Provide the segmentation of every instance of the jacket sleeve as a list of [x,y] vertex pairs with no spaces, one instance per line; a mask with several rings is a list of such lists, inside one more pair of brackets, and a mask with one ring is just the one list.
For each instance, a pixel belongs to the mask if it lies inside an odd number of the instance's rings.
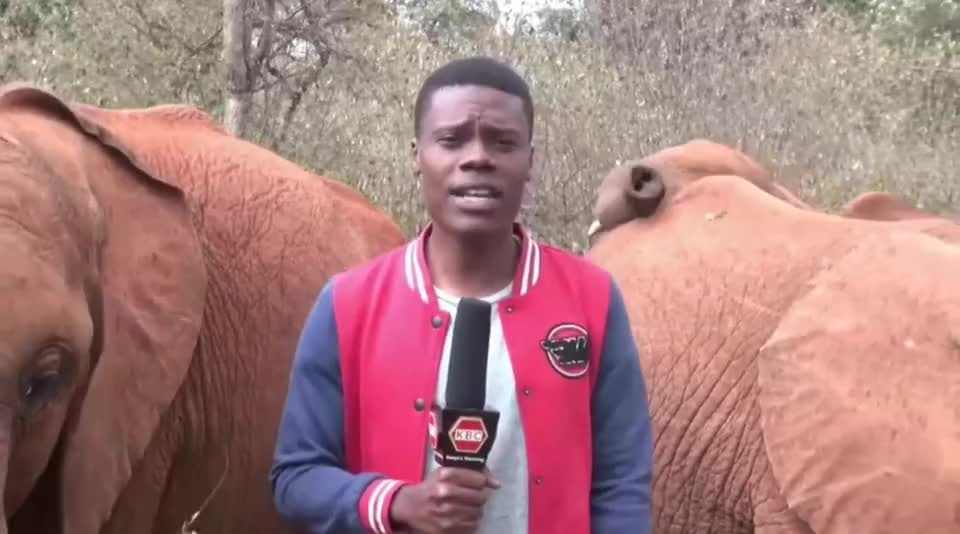
[[645,381],[640,367],[638,350],[632,334],[621,291],[615,282],[611,281],[609,310],[599,369],[592,402],[594,473],[591,496],[591,534],[611,534],[625,532],[648,534],[652,532],[651,515],[651,485],[653,470],[653,438]]
[[344,469],[343,401],[339,362],[339,348],[333,299],[334,279],[323,288],[306,320],[296,350],[290,376],[288,393],[279,429],[270,479],[275,506],[283,518],[311,534],[368,533],[386,534],[393,532],[390,525],[390,505],[396,492],[403,484],[377,473],[351,473]]

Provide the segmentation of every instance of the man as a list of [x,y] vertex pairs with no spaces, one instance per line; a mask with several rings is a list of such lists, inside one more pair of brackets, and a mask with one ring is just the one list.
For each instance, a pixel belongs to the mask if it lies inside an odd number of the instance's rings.
[[[297,352],[271,476],[277,509],[290,521],[314,533],[388,532],[510,534],[649,533],[652,437],[644,382],[620,291],[608,274],[579,257],[534,241],[516,219],[533,164],[532,129],[535,116],[527,84],[508,66],[488,58],[471,58],[448,63],[427,78],[416,100],[414,157],[431,221],[410,244],[336,276],[322,291],[305,324]],[[433,399],[443,399],[452,323],[459,297],[478,297],[493,303],[486,403],[501,416],[485,472],[436,466],[428,444],[428,418]]]

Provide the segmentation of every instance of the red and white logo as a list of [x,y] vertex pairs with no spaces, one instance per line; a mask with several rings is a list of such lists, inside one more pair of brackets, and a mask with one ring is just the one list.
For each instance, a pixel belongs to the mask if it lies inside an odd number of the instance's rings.
[[569,379],[576,379],[585,376],[589,369],[590,345],[588,332],[584,327],[571,323],[564,323],[552,327],[540,344],[546,355],[550,365],[562,376]]
[[454,423],[448,433],[455,450],[460,453],[474,454],[478,452],[486,442],[489,435],[482,419],[478,417],[470,416],[462,416]]

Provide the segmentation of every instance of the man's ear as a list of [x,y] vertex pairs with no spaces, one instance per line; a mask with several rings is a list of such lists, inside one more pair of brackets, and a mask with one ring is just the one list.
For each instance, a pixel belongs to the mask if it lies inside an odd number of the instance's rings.
[[534,158],[536,149],[535,145],[531,144],[530,153],[528,164],[530,172],[527,176],[527,180],[530,181],[530,175],[532,174],[532,170],[534,165]]
[[412,138],[410,142],[412,161],[413,159],[414,173],[417,176],[421,175],[420,174],[418,156],[419,155],[417,142],[416,138]]

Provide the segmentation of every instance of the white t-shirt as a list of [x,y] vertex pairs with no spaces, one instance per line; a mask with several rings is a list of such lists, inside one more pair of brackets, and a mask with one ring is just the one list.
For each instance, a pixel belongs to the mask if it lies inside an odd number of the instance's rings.
[[[521,423],[514,376],[511,362],[504,338],[497,303],[511,294],[512,284],[482,299],[492,304],[491,330],[489,344],[486,392],[486,402],[489,408],[500,412],[496,439],[488,457],[487,465],[494,477],[501,482],[501,487],[493,491],[485,506],[482,519],[476,534],[526,534],[528,517],[528,473],[525,440]],[[438,399],[443,399],[445,394],[453,327],[448,329],[444,345],[437,384],[436,394]],[[440,307],[451,315],[451,326],[454,321],[459,297],[435,288]],[[426,468],[428,473],[437,468],[428,439]]]

